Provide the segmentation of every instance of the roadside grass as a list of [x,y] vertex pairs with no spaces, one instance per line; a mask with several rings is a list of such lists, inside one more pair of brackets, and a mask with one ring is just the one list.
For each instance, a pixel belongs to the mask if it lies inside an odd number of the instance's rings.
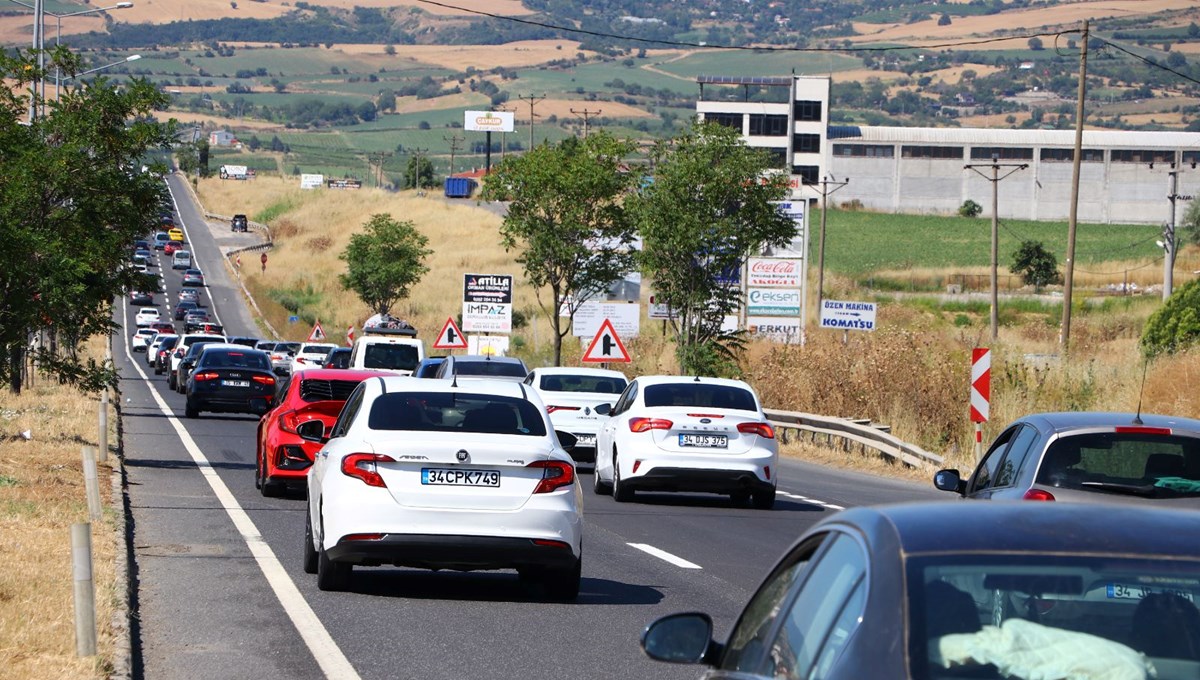
[[[121,510],[118,499],[110,498],[110,465],[99,465],[100,490],[105,512],[101,521],[91,524],[99,655],[81,660],[75,656],[75,641],[70,524],[88,521],[81,458],[81,445],[97,445],[97,396],[84,394],[37,375],[34,384],[18,395],[0,392],[0,667],[3,677],[15,680],[105,678],[112,669],[115,642],[112,624],[114,608],[120,597],[114,587],[115,553],[123,547],[115,531]],[[93,356],[103,356],[103,339],[88,341],[86,351]],[[110,413],[109,442],[116,442],[116,413]],[[33,437],[27,442],[17,434],[28,429]]]

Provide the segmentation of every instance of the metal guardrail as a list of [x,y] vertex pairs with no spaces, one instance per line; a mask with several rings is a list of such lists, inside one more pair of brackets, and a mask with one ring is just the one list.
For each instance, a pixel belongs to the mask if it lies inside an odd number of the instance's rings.
[[873,426],[867,421],[859,421],[807,413],[773,410],[764,411],[773,426],[780,432],[781,442],[787,443],[789,431],[794,430],[802,437],[807,432],[814,442],[818,436],[824,436],[827,443],[832,443],[834,437],[840,438],[846,450],[853,444],[857,444],[866,449],[871,449],[914,468],[940,467],[944,465],[943,457],[925,450],[913,444],[902,441],[880,426]]

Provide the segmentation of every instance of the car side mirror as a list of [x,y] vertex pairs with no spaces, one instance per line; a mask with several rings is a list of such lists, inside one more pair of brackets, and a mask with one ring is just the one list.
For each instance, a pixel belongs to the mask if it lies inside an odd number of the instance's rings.
[[641,638],[641,645],[646,655],[655,660],[671,663],[696,664],[704,662],[712,644],[712,619],[706,614],[695,612],[668,615],[653,622],[644,631]]
[[594,408],[594,412],[599,415],[605,416],[610,415],[612,409],[612,405],[607,403],[598,405]]
[[555,434],[558,439],[560,446],[569,453],[573,451],[577,444],[578,438],[574,435],[565,431],[555,430]]
[[296,431],[302,440],[312,442],[324,444],[328,442],[328,438],[325,434],[325,424],[319,420],[310,420],[297,426]]
[[966,482],[960,478],[960,473],[955,469],[943,469],[936,473],[934,479],[934,486],[939,490],[957,493],[962,496],[965,492]]

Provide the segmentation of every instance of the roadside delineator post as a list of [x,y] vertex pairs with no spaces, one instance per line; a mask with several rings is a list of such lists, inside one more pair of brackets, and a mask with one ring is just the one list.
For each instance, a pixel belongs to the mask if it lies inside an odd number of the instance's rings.
[[74,590],[74,608],[77,657],[95,656],[97,652],[97,641],[91,536],[91,524],[86,522],[73,524],[71,528],[71,549]]
[[85,484],[86,499],[90,518],[95,521],[101,520],[102,512],[101,500],[99,488],[97,465],[94,448],[85,445],[82,449],[82,465]]
[[109,387],[104,387],[101,392],[101,395],[98,416],[98,447],[96,459],[97,462],[106,462],[108,451],[108,429]]
[[975,463],[981,460],[983,452],[982,437],[982,424],[988,421],[990,412],[990,367],[991,361],[990,350],[986,348],[974,348],[972,351],[970,401],[970,419],[975,425]]

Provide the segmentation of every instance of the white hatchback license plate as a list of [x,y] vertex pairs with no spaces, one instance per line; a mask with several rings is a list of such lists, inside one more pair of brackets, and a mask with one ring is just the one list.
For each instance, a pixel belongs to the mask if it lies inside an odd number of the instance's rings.
[[596,435],[588,434],[581,434],[576,436],[577,440],[576,444],[579,446],[595,446],[596,442]]
[[1167,594],[1176,595],[1191,602],[1193,598],[1192,592],[1155,586],[1119,584],[1107,584],[1106,594],[1109,599],[1133,599],[1140,600],[1152,594]]
[[727,435],[692,434],[678,434],[679,446],[684,447],[723,448],[727,448]]
[[500,472],[493,470],[473,470],[455,469],[423,468],[421,479],[422,485],[439,485],[500,487]]
[[250,384],[249,381],[237,380],[223,380],[222,383],[223,386],[236,387],[249,387]]

